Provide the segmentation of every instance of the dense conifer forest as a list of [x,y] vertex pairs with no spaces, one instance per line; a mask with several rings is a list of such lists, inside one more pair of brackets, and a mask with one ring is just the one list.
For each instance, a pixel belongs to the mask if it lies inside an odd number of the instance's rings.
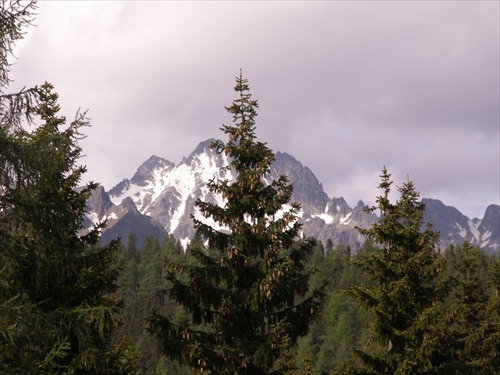
[[500,370],[500,259],[466,243],[442,249],[438,247],[439,233],[422,220],[425,209],[411,180],[397,187],[398,196],[394,202],[389,199],[392,183],[389,172],[383,167],[376,206],[367,208],[380,214],[380,220],[367,229],[359,229],[367,241],[356,254],[345,244],[300,237],[299,205],[290,201],[293,188],[286,175],[270,182],[265,179],[275,154],[255,137],[256,100],[252,99],[248,82],[241,73],[236,79],[236,99],[226,109],[233,117],[233,124],[220,128],[229,140],[213,142],[212,148],[231,157],[231,163],[225,169],[234,172],[235,180],[215,178],[206,185],[225,199],[225,206],[199,200],[196,204],[204,219],[192,219],[197,233],[185,250],[172,235],[161,242],[150,236],[139,249],[133,234],[125,246],[117,239],[103,246],[98,238],[107,223],[96,223],[90,231],[82,230],[87,200],[98,183],[79,184],[86,168],[78,165],[83,150],[78,146],[89,120],[82,112],[69,124],[59,113],[58,94],[49,82],[14,94],[5,94],[13,42],[22,38],[22,28],[31,24],[34,17],[34,2],[1,1],[0,38],[0,374],[380,374],[498,374]]
[[[356,263],[377,250],[370,241],[354,255],[349,247],[329,241],[325,244],[318,242],[307,260],[307,269],[318,269],[310,281],[313,286],[319,286],[326,279],[329,285],[327,295],[320,319],[313,323],[307,335],[299,339],[293,357],[296,374],[321,374],[342,373],[346,366],[358,366],[362,362],[352,349],[357,348],[367,351],[380,351],[370,328],[373,323],[373,314],[360,306],[350,297],[348,291],[355,286],[371,286],[376,285],[367,278]],[[498,326],[500,318],[498,292],[500,271],[498,258],[466,244],[446,248],[438,257],[444,264],[443,274],[450,279],[449,294],[438,305],[439,309],[432,324],[441,330],[444,326],[449,331],[437,342],[443,352],[449,351],[449,346],[454,345],[455,358],[444,361],[451,364],[455,362],[456,370],[438,370],[424,373],[461,374],[496,373],[499,367]],[[132,234],[126,247],[122,246],[119,252],[119,259],[126,265],[122,275],[118,278],[119,294],[125,304],[124,324],[118,331],[120,336],[127,336],[134,342],[137,354],[141,359],[140,374],[191,374],[190,368],[179,365],[161,354],[158,344],[146,329],[151,310],[156,310],[167,316],[176,317],[180,320],[188,318],[182,308],[168,298],[165,293],[170,283],[163,277],[165,272],[164,263],[166,258],[178,263],[192,263],[191,248],[203,246],[199,239],[191,244],[185,253],[179,242],[172,237],[166,238],[160,244],[156,238],[149,238],[142,248],[137,248]]]

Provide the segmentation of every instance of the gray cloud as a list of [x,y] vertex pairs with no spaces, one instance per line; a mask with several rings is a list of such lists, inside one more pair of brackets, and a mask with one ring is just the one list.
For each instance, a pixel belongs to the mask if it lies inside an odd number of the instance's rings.
[[374,202],[381,167],[386,164],[397,183],[405,180],[408,173],[424,196],[430,196],[455,206],[469,216],[481,216],[489,203],[499,203],[499,4],[495,2],[123,2],[41,2],[36,26],[18,49],[19,60],[12,72],[18,86],[37,84],[46,80],[54,83],[68,118],[80,107],[88,108],[93,126],[83,144],[90,178],[101,182],[108,188],[132,173],[152,153],[177,162],[192,151],[198,142],[210,137],[222,137],[219,126],[232,120],[223,108],[233,100],[234,78],[242,68],[260,105],[256,134],[273,149],[290,153],[314,171],[330,196],[344,196],[351,205],[359,199]]

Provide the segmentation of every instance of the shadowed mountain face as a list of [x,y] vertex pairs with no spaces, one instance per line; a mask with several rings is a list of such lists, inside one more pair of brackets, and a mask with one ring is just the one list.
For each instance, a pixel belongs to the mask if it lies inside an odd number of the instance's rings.
[[[195,207],[196,200],[208,201],[223,205],[223,200],[208,191],[206,184],[210,179],[229,179],[233,177],[230,171],[220,171],[221,167],[227,165],[227,159],[210,148],[212,139],[200,143],[192,153],[177,165],[159,157],[152,156],[140,166],[132,178],[123,180],[107,192],[100,187],[88,201],[88,223],[108,218],[108,228],[103,232],[102,240],[106,242],[119,236],[125,241],[130,233],[135,233],[139,246],[145,238],[151,235],[161,238],[170,234],[186,245],[194,234],[191,215],[199,215]],[[287,175],[294,188],[292,200],[301,204],[299,218],[303,224],[303,235],[312,236],[324,242],[330,238],[334,244],[344,243],[356,250],[363,244],[364,239],[354,227],[368,227],[378,219],[376,215],[365,212],[363,201],[359,202],[354,208],[350,207],[342,197],[329,198],[312,171],[289,154],[277,152],[267,180],[275,179],[280,175]],[[425,220],[433,222],[434,229],[440,231],[442,245],[453,243],[460,243],[466,240],[491,252],[498,252],[500,244],[500,206],[492,205],[487,208],[484,218],[470,220],[456,209],[437,200],[424,198],[422,201],[426,204]]]
[[496,205],[489,205],[482,220],[476,218],[471,220],[454,207],[450,206],[446,206],[443,202],[433,199],[425,198],[421,200],[426,204],[426,209],[424,217],[426,221],[432,222],[434,230],[439,231],[442,243],[460,243],[465,240],[474,245],[476,245],[491,252],[498,252],[500,243],[500,206]]

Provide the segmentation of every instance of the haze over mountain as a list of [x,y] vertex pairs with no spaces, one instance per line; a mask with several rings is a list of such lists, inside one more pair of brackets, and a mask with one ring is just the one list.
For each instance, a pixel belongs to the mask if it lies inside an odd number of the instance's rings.
[[[206,184],[212,178],[231,178],[231,171],[221,171],[221,167],[228,164],[225,156],[217,153],[208,146],[214,140],[210,139],[200,143],[191,154],[177,165],[158,156],[152,156],[142,164],[131,178],[125,178],[107,192],[101,186],[88,201],[89,211],[87,225],[102,219],[108,219],[108,227],[103,233],[102,238],[105,242],[119,236],[126,242],[130,233],[134,233],[140,246],[147,236],[152,235],[161,238],[168,235],[172,235],[186,245],[194,234],[191,215],[199,216],[195,206],[196,199],[215,202],[223,206],[223,200],[208,191]],[[343,197],[329,197],[324,191],[321,183],[310,169],[287,153],[277,152],[268,178],[273,179],[280,175],[287,175],[294,186],[292,200],[301,203],[301,209],[298,215],[303,224],[303,234],[325,242],[330,239],[336,244],[344,243],[356,250],[363,244],[364,239],[355,228],[357,226],[366,228],[378,220],[377,215],[364,211],[365,205],[361,200],[354,208],[349,206]],[[440,231],[442,245],[453,243],[460,243],[466,240],[491,252],[498,252],[500,245],[500,206],[496,205],[487,206],[483,219],[476,218],[470,219],[461,213],[457,208],[445,205],[442,201],[429,198],[421,199],[426,205],[425,220],[433,222],[435,230]]]

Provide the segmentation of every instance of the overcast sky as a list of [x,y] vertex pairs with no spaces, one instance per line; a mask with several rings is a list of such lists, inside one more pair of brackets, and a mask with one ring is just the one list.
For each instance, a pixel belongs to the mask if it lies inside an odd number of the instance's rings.
[[257,137],[273,150],[291,154],[314,172],[330,198],[343,196],[352,207],[360,199],[369,204],[374,204],[382,166],[386,165],[398,186],[409,177],[423,197],[435,198],[455,207],[470,218],[482,217],[488,204],[499,204],[500,115],[499,110],[499,1],[417,1],[413,2],[379,1],[236,2],[102,1],[41,1],[36,24],[16,50],[18,60],[11,73],[14,88],[52,82],[60,96],[63,114],[72,119],[78,108],[87,109],[92,125],[83,144],[89,179],[101,182],[107,190],[125,177],[129,178],[152,153],[177,164],[192,152],[199,142],[213,137],[226,140],[219,128],[222,123],[231,124],[232,117],[223,109],[236,97],[233,88],[240,69],[249,81],[253,98],[258,100]]

